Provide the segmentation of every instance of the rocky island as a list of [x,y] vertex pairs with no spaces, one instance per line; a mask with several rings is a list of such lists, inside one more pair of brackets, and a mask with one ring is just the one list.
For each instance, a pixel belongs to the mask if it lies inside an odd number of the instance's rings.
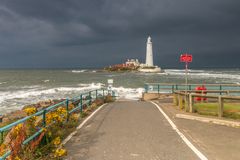
[[162,72],[161,68],[157,66],[154,66],[153,62],[153,58],[152,43],[150,35],[147,40],[146,47],[146,63],[141,63],[137,60],[139,59],[128,59],[125,63],[121,64],[118,64],[107,67],[104,68],[105,71],[115,72],[116,71],[133,71],[146,72],[151,73]]

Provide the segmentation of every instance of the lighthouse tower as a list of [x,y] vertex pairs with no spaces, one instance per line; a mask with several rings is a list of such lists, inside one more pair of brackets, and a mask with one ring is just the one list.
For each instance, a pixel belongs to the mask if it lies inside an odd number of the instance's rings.
[[150,35],[147,40],[146,47],[146,66],[154,66],[153,63],[153,58],[152,43]]
[[144,64],[140,64],[140,69],[139,67],[138,71],[148,73],[155,73],[160,72],[162,71],[160,67],[156,66],[154,66],[153,61],[153,56],[152,43],[150,35],[147,40],[146,47],[146,63]]

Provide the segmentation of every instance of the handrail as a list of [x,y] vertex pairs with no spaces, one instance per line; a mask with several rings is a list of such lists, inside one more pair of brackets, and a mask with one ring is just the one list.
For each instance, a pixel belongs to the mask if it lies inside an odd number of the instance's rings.
[[196,87],[204,85],[207,89],[208,90],[236,90],[236,91],[240,90],[240,85],[238,84],[186,84],[182,84],[164,83],[147,83],[144,85],[145,91],[145,93],[163,93],[167,92],[168,93],[172,93],[177,90],[195,90]]
[[[230,84],[225,83],[221,84],[208,84],[194,83],[190,83],[192,84],[187,84],[188,85],[202,85],[217,86],[221,85],[224,86],[239,86],[240,88],[240,84],[232,84],[228,83]],[[186,84],[185,83],[146,83],[144,84],[150,85],[154,85],[158,84],[163,85],[181,85],[185,86]]]
[[[87,92],[81,93],[81,94],[70,99],[68,98],[58,103],[41,110],[29,116],[27,116],[12,123],[0,128],[0,144],[4,142],[3,137],[4,139],[4,132],[5,132],[11,129],[16,126],[25,122],[35,116],[42,116],[43,122],[43,124],[46,124],[46,114],[53,111],[59,107],[60,106],[65,106],[67,111],[67,121],[68,121],[70,114],[80,109],[80,110],[82,113],[83,105],[90,105],[93,100],[98,98],[102,98],[109,93],[105,94],[105,91],[109,91],[108,90],[104,88],[100,88],[102,89],[91,90]],[[32,135],[24,140],[23,145],[27,144],[28,143],[41,134],[46,126],[42,125],[44,126],[42,127]],[[79,102],[78,106],[70,110],[68,109],[69,101],[74,102],[79,101]],[[0,157],[0,160],[4,160],[5,159],[11,154],[11,151],[7,151],[5,154]],[[114,96],[114,91],[110,94]],[[95,93],[95,98],[93,95],[92,97],[93,93]],[[100,95],[101,92],[104,95]],[[53,124],[50,124],[48,127]]]

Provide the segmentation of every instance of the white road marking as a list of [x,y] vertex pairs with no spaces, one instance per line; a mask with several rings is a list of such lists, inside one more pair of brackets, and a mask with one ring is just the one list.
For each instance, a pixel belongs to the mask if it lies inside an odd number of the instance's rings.
[[151,103],[155,105],[167,120],[170,124],[172,126],[173,130],[175,130],[177,133],[186,144],[201,160],[208,160],[207,157],[202,154],[189,140],[185,137],[183,133],[181,133],[177,127],[173,122],[161,108],[159,105],[151,101]]
[[78,130],[82,128],[85,124],[86,122],[87,124],[87,121],[91,119],[98,111],[106,105],[108,105],[106,104],[108,103],[104,104],[96,109],[93,113],[84,120],[76,129],[76,131],[75,131],[73,132],[66,138],[64,140],[62,143],[62,145],[65,145],[77,132],[77,130]]

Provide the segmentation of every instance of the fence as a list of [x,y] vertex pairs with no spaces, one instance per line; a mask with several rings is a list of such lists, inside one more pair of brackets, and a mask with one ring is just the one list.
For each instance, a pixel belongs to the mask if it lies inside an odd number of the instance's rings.
[[[145,91],[145,93],[174,93],[174,91],[183,90],[193,91],[198,86],[202,86],[203,84],[187,84],[189,85],[184,84],[180,84],[162,83],[147,83],[144,85]],[[234,95],[240,95],[239,93],[240,89],[240,85],[234,84],[204,84],[205,88],[206,86],[207,90],[211,90],[227,91],[232,91],[231,93]],[[220,96],[223,92],[219,92]],[[232,92],[235,90],[237,92]]]
[[[7,133],[10,130],[14,127],[20,124],[22,124],[35,116],[37,116],[41,118],[42,120],[42,127],[32,135],[23,141],[22,145],[26,145],[27,144],[35,138],[39,136],[44,130],[44,128],[49,127],[53,124],[48,124],[50,125],[46,126],[46,115],[51,112],[55,111],[58,107],[62,106],[66,107],[67,115],[66,121],[67,120],[68,121],[71,114],[77,111],[83,112],[83,107],[84,105],[89,106],[92,102],[94,100],[100,98],[104,98],[106,94],[110,94],[109,93],[107,90],[103,89],[97,89],[99,90],[94,90],[83,93],[70,99],[67,98],[67,99],[61,102],[48,107],[31,115],[16,121],[1,128],[0,129],[0,143],[1,145],[4,141],[4,137]],[[0,157],[0,160],[3,160],[7,158],[11,153],[11,151],[10,150]],[[69,109],[69,103],[74,103],[78,104],[78,106],[70,110]],[[111,95],[115,97],[115,93],[112,91]]]
[[[189,92],[181,91],[175,91],[174,94],[174,104],[178,106],[180,107],[178,108],[185,108],[185,111],[188,111],[192,113],[194,112],[194,107],[193,109],[194,101],[194,97],[209,98],[216,99],[218,102],[218,107],[217,109],[218,117],[222,117],[223,116],[224,100],[240,100],[240,96],[236,96],[220,95],[213,95],[197,94]],[[224,91],[212,91],[213,93],[215,92],[219,93],[226,92]],[[232,91],[230,91],[225,91],[228,93]],[[207,92],[211,92],[211,91],[207,91]],[[234,92],[236,92],[235,90]],[[240,92],[239,90],[238,92]]]

